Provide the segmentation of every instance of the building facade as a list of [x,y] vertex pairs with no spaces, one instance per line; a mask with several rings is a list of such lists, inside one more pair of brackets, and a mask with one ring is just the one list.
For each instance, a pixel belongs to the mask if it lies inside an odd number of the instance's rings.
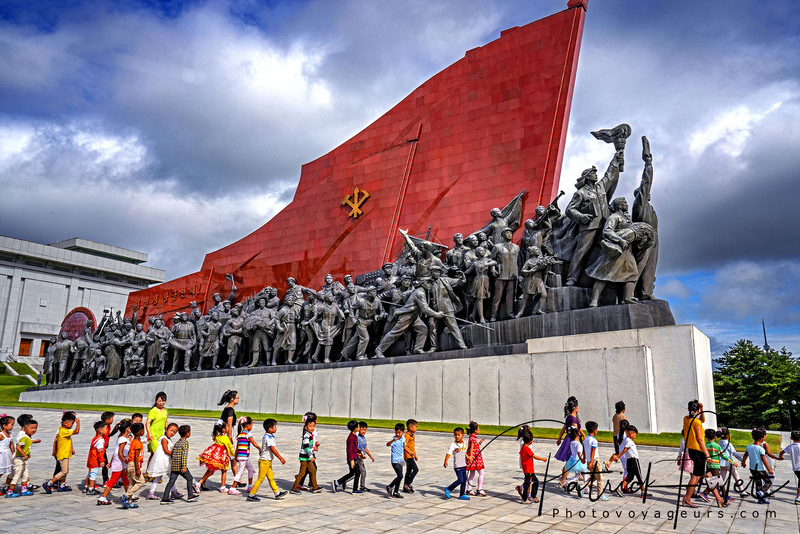
[[31,356],[36,357],[45,355],[51,337],[58,335],[62,321],[69,311],[77,307],[89,308],[99,321],[105,309],[124,310],[129,293],[165,281],[164,270],[140,265],[148,260],[148,254],[78,238],[74,238],[47,245],[8,237],[0,236],[0,354],[20,357]]

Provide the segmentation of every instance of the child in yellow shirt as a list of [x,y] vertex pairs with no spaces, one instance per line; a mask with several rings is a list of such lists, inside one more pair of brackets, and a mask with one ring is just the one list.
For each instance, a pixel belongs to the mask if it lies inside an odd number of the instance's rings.
[[[56,491],[71,491],[71,489],[66,483],[66,478],[69,471],[69,459],[73,456],[72,436],[78,434],[80,430],[80,422],[75,413],[67,411],[63,413],[61,420],[61,426],[57,434],[53,449],[53,454],[60,467],[60,472],[51,479],[43,484],[42,488],[47,494],[51,494],[54,484],[61,483]],[[74,430],[71,429],[75,426]]]

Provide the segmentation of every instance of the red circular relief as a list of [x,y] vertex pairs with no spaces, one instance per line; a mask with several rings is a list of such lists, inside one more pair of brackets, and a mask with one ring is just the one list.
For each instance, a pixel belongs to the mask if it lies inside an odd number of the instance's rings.
[[98,326],[94,314],[90,309],[83,307],[77,307],[70,311],[62,322],[59,337],[62,332],[66,332],[69,340],[74,341],[83,335],[87,321],[91,321],[91,326],[92,332]]

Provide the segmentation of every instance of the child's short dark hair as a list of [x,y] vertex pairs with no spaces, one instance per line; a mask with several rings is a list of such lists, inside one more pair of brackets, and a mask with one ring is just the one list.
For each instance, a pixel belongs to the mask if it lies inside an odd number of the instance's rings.
[[764,429],[758,428],[754,428],[751,432],[751,436],[755,442],[756,441],[757,441],[764,438],[766,436],[766,432]]
[[131,433],[135,436],[137,434],[142,431],[144,431],[144,425],[141,423],[135,423],[131,425],[130,429]]
[[350,420],[347,424],[347,427],[350,432],[351,432],[358,428],[358,421],[354,420]]
[[61,419],[62,424],[63,423],[69,421],[74,421],[76,418],[75,412],[69,411],[65,411],[67,412],[63,412]]
[[416,425],[419,423],[414,419],[408,419],[406,422],[406,426],[409,427],[411,427],[412,425]]
[[22,427],[25,426],[26,422],[34,418],[31,414],[20,414],[17,418],[17,422],[21,428]]
[[93,427],[96,432],[97,431],[106,426],[107,426],[107,423],[103,421],[98,421],[93,424]]
[[138,417],[143,419],[144,418],[143,414],[139,413],[133,413],[131,417],[131,421],[132,420]]
[[173,427],[177,428],[180,426],[176,423],[169,423],[166,428],[168,429]]
[[588,421],[586,424],[586,429],[589,434],[590,434],[594,433],[597,429],[598,427],[598,423],[594,421]]
[[268,418],[264,420],[263,425],[264,430],[267,431],[274,426],[277,425],[277,420],[276,420],[272,418]]
[[533,435],[531,431],[529,430],[524,430],[521,435],[521,439],[522,439],[524,444],[528,444],[532,443],[533,439]]
[[706,440],[712,441],[716,439],[717,435],[717,431],[715,429],[709,428],[710,429],[705,429],[704,433]]
[[183,438],[187,436],[191,430],[191,429],[190,425],[182,425],[178,427],[178,432],[181,438]]
[[616,414],[620,414],[626,407],[624,402],[623,401],[619,401],[615,403],[615,408]]
[[358,424],[359,428],[368,428],[368,423],[365,421],[360,421]]
[[395,426],[395,431],[405,431],[405,425],[402,423],[397,423]]
[[631,425],[629,425],[626,431],[631,433],[635,433],[638,434],[638,430],[635,426]]
[[463,434],[465,433],[465,432],[463,427],[456,427],[454,430],[454,434],[455,432],[459,432]]
[[26,421],[23,426],[38,425],[38,422],[35,420],[31,418]]
[[800,430],[793,430],[790,435],[791,439],[794,441],[800,441]]
[[102,413],[100,419],[105,422],[107,422],[112,419],[115,415],[115,413],[110,411],[107,411]]

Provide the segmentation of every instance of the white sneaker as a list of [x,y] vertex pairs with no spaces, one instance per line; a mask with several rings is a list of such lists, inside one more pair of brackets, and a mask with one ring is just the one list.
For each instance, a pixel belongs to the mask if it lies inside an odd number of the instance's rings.
[[226,486],[221,486],[219,489],[219,492],[221,493],[225,493],[229,490],[228,489]]
[[240,495],[241,493],[241,492],[234,488],[231,488],[228,490],[228,494],[231,495]]

